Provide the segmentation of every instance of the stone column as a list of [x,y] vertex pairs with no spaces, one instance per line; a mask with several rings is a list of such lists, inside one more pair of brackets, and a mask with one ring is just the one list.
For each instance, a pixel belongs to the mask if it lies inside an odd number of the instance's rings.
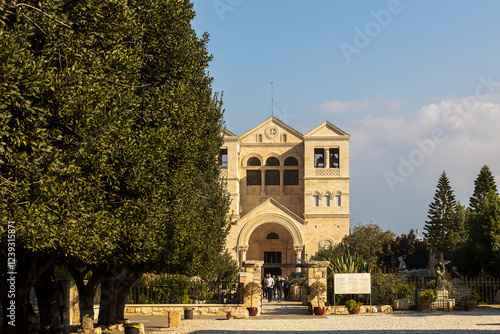
[[261,173],[261,196],[265,196],[266,195],[265,190],[265,169],[260,169]]
[[248,247],[250,246],[238,246],[239,253],[240,267],[241,269],[244,265],[245,260],[246,262],[246,252],[248,251]]
[[[254,282],[261,286],[261,269],[264,263],[263,261],[244,261],[243,265],[245,272],[245,276],[240,276],[240,281],[239,287],[243,288],[251,282]],[[261,315],[262,299],[261,301],[262,293],[258,293],[257,295],[253,296],[253,300],[249,297],[243,297],[243,307],[246,311],[246,308],[251,307],[252,303],[253,303],[253,307],[257,307],[258,311],[257,316]]]
[[325,156],[324,159],[325,164],[324,168],[330,168],[330,159],[329,148],[325,148],[324,151]]
[[[330,262],[326,261],[306,261],[307,268],[307,272],[308,276],[307,282],[307,286],[309,286],[316,282],[323,283],[326,287],[327,283],[327,268]],[[318,296],[308,294],[307,298],[307,302],[312,304],[313,307],[317,307],[318,305],[323,306],[325,305],[327,298],[327,293],[326,291],[319,296],[319,302],[318,300]]]
[[[299,247],[294,247],[294,248],[296,255],[296,262],[297,264],[301,264],[302,263],[301,259],[302,251],[303,247],[301,246]],[[296,272],[301,272],[301,269],[303,268],[297,267],[296,270]]]
[[284,171],[282,168],[280,171],[280,196],[284,196]]

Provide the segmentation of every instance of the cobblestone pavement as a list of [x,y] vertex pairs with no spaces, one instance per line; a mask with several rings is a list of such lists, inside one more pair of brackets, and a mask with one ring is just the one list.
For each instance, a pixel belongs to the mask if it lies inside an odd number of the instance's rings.
[[324,333],[357,334],[391,334],[404,333],[417,334],[488,333],[500,333],[500,308],[488,307],[479,307],[477,311],[472,312],[462,311],[421,313],[415,312],[376,313],[355,315],[330,315],[321,317],[308,314],[307,308],[297,303],[284,303],[280,304],[273,302],[269,305],[266,300],[263,305],[263,316],[245,320],[228,320],[223,316],[195,316],[193,320],[182,320],[180,328],[166,328],[165,316],[129,316],[130,321],[144,323],[147,333],[174,333],[185,334],[189,333],[204,334],[214,333],[218,334],[241,333],[247,334],[296,333],[301,334]]

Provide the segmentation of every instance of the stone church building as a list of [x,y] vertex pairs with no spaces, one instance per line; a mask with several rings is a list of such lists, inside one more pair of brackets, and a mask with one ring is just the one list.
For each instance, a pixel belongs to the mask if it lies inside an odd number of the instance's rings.
[[350,135],[326,121],[306,134],[302,134],[274,117],[270,117],[241,136],[237,136],[224,128],[224,142],[220,152],[221,176],[226,180],[231,199],[230,212],[236,223],[231,229],[227,239],[227,247],[229,251],[240,264],[247,260],[264,261],[263,273],[268,273],[285,275],[293,271],[300,271],[296,264],[306,260],[320,249],[338,244],[349,231],[349,149]]

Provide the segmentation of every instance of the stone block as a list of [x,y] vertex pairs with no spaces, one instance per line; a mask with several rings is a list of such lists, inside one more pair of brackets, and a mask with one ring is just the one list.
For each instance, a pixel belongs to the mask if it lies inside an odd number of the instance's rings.
[[381,310],[378,312],[387,313],[393,312],[393,310],[392,306],[388,305],[381,305],[379,309]]
[[181,323],[181,316],[180,312],[177,312],[173,311],[168,313],[168,320],[169,328],[176,327],[180,327]]
[[394,300],[394,304],[393,305],[394,309],[399,310],[409,310],[410,302],[410,300],[408,299],[396,299],[398,300]]
[[249,314],[247,310],[245,309],[235,309],[237,310],[233,310],[227,313],[226,317],[228,318],[226,319],[247,319],[249,318]]
[[152,309],[149,307],[145,307],[141,309],[141,313],[143,314],[147,314],[152,313]]

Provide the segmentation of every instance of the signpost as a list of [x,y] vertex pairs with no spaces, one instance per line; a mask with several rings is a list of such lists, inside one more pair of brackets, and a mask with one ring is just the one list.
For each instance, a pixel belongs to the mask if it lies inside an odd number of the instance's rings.
[[335,294],[370,294],[370,306],[371,304],[371,278],[370,273],[349,273],[347,274],[334,274],[334,307],[335,305]]

